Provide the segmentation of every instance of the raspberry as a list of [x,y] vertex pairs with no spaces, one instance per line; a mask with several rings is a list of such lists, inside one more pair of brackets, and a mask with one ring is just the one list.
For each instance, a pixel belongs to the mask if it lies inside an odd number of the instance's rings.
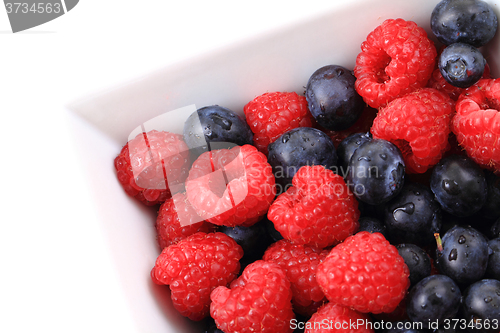
[[396,99],[380,109],[371,129],[374,138],[382,139],[392,142],[401,150],[407,169],[408,173],[423,173],[438,162],[449,147],[448,138],[451,131],[450,124],[453,111],[453,101],[444,93],[431,88],[423,88]]
[[434,44],[429,40],[425,31],[414,22],[401,19],[388,19],[371,32],[361,46],[361,52],[357,55],[354,73],[357,79],[355,85],[357,91],[370,106],[377,108],[386,104],[395,98],[402,96],[426,85],[435,67],[437,53]]
[[262,259],[278,263],[285,273],[291,285],[292,295],[292,300],[295,312],[304,315],[309,316],[316,312],[317,306],[322,305],[326,300],[325,296],[318,284],[315,277],[317,265],[328,255],[328,250],[322,250],[305,245],[294,245],[285,240],[281,240],[269,246]]
[[500,169],[500,114],[498,110],[500,110],[500,79],[481,79],[473,86],[467,89],[459,98],[456,104],[456,114],[453,118],[452,123],[452,130],[455,134],[459,143],[466,151],[467,155],[482,167],[498,172]]
[[247,332],[278,333],[292,333],[292,329],[290,323],[294,318],[291,301],[292,295],[290,284],[281,268],[276,263],[259,260],[246,267],[241,276],[232,282],[230,288],[218,287],[211,294],[211,300],[210,313],[218,328],[226,333]]
[[303,166],[297,172],[293,178],[291,187],[284,193],[278,196],[269,209],[268,218],[274,223],[276,230],[280,232],[283,237],[295,244],[302,244],[322,248],[338,243],[356,231],[359,225],[358,221],[359,215],[358,204],[342,178],[323,166]]
[[177,193],[163,203],[160,207],[155,226],[156,226],[158,242],[161,250],[170,245],[177,243],[181,240],[197,232],[202,232],[209,233],[215,231],[215,226],[202,220],[196,213],[187,199],[184,193]]
[[349,333],[374,333],[374,331],[370,319],[367,315],[341,305],[332,303],[327,303],[318,310],[309,320],[305,325],[305,333],[326,333],[330,332]]
[[171,292],[171,296],[174,307],[184,316],[196,321],[203,319],[209,315],[210,307],[210,293],[217,287],[227,285],[236,278],[240,268],[239,260],[243,254],[241,247],[230,237],[222,233],[208,233],[198,232],[164,249],[157,259],[154,267],[151,272],[153,282],[160,285],[169,285]]
[[305,96],[300,96],[294,92],[274,92],[272,93],[266,93],[257,97],[244,106],[244,112],[248,123],[254,135],[254,145],[262,152],[267,155],[267,146],[289,130],[299,127],[312,127],[312,116],[309,111]]
[[326,258],[318,265],[316,275],[317,280],[329,301],[343,305],[364,313],[370,312],[376,314],[383,312],[389,313],[395,310],[399,303],[403,299],[410,284],[409,277],[409,270],[403,259],[399,254],[397,249],[386,240],[382,234],[363,231],[347,238],[343,243],[334,247]]
[[267,162],[267,157],[251,145],[236,146],[231,149],[221,149],[203,153],[193,164],[186,182],[186,192],[189,200],[201,218],[216,225],[235,226],[251,226],[260,220],[267,212],[276,192],[275,181],[271,166]]
[[171,197],[171,191],[170,186],[182,183],[186,178],[188,174],[188,168],[190,161],[188,148],[180,135],[162,131],[153,130],[146,133],[141,133],[127,143],[122,149],[120,153],[114,160],[114,165],[117,172],[117,178],[127,194],[150,206],[158,204]]

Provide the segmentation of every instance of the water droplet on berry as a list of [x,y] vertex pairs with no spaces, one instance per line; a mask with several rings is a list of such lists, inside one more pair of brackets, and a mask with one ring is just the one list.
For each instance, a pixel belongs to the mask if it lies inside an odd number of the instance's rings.
[[460,235],[458,239],[458,243],[460,244],[464,244],[466,241],[466,239],[464,235]]
[[387,155],[385,154],[381,154],[379,155],[381,159],[386,160],[387,160]]
[[283,134],[282,141],[283,143],[287,143],[289,141],[290,137],[290,136],[289,134],[285,134],[284,136]]
[[492,297],[488,296],[489,297],[484,298],[485,303],[488,303],[492,301],[493,300]]
[[358,161],[364,160],[368,162],[372,161],[371,160],[371,158],[367,156],[362,156],[358,158]]
[[415,210],[415,206],[414,204],[410,202],[405,204],[400,207],[397,207],[393,212],[393,217],[395,221],[399,222],[403,222],[406,220],[406,216],[404,214],[412,215],[413,214]]
[[427,303],[426,305],[425,303],[421,305],[422,310],[423,309],[426,309],[427,307]]
[[460,189],[458,184],[454,180],[444,179],[441,185],[444,191],[451,195],[456,195],[460,193]]
[[457,251],[457,249],[455,248],[453,248],[450,253],[448,259],[450,261],[456,260],[458,256]]

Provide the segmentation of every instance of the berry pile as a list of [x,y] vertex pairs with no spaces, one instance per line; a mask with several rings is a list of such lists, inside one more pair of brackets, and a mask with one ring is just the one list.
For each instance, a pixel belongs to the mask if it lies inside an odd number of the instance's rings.
[[395,332],[500,332],[500,79],[491,78],[489,68],[478,48],[491,41],[497,28],[497,16],[485,2],[474,0],[442,0],[431,14],[431,30],[442,47],[437,49],[423,28],[402,18],[388,19],[368,33],[352,70],[338,65],[324,66],[312,73],[302,97],[295,92],[266,92],[244,105],[238,113],[217,105],[203,107],[187,117],[183,135],[153,130],[129,140],[115,159],[116,177],[126,193],[143,204],[157,208],[156,226],[159,255],[150,273],[153,282],[170,289],[173,306],[182,315],[194,321],[206,321],[206,333],[280,332],[348,332],[352,333]]

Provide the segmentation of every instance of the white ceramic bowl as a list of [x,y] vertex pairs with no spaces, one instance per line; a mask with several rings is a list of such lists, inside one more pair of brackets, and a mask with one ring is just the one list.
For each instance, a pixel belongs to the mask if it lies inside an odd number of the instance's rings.
[[[264,36],[220,50],[211,54],[160,70],[133,83],[74,102],[69,107],[71,123],[82,165],[87,171],[88,181],[94,192],[96,215],[99,219],[115,273],[114,278],[120,293],[120,302],[124,302],[123,316],[134,325],[133,332],[164,333],[201,331],[197,326],[182,317],[172,308],[168,288],[154,285],[150,278],[150,271],[159,253],[156,242],[154,229],[155,211],[140,204],[126,195],[116,179],[113,164],[113,160],[127,140],[132,131],[142,124],[158,116],[167,114],[167,122],[170,130],[182,133],[183,121],[193,108],[216,104],[222,105],[242,114],[243,106],[257,95],[273,91],[295,91],[301,95],[309,77],[319,67],[330,64],[342,65],[352,70],[361,43],[374,28],[388,18],[401,18],[414,21],[427,30],[430,37],[430,14],[438,1],[423,0],[417,1],[391,0],[353,0],[348,3],[344,1],[332,6],[331,10],[310,20],[272,32]],[[493,77],[499,74],[500,57],[499,35],[482,50],[491,68]],[[489,1],[499,17],[499,1]],[[183,112],[166,113],[186,106],[192,106]]]

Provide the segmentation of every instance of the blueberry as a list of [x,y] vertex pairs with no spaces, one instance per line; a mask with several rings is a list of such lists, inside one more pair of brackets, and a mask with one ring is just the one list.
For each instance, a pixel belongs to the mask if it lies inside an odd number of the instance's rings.
[[247,144],[252,144],[253,140],[253,134],[245,120],[233,111],[220,106],[215,105],[201,108],[189,116],[184,125],[183,136],[184,140],[191,151],[194,158],[198,157],[202,153],[214,149],[232,148],[237,145],[241,146]]
[[420,247],[414,244],[400,244],[395,247],[398,249],[398,252],[403,258],[409,269],[410,273],[410,282],[412,286],[431,274],[431,263],[429,255]]
[[387,239],[388,235],[387,234],[386,226],[379,220],[375,218],[371,217],[361,217],[359,220],[359,227],[358,232],[365,231],[372,233],[378,232],[382,234]]
[[484,72],[486,61],[480,51],[476,48],[470,45],[463,43],[455,43],[448,46],[444,49],[439,57],[438,64],[439,69],[443,77],[447,82],[456,87],[465,88],[469,87],[476,83],[482,76]]
[[487,187],[484,173],[479,166],[466,156],[451,155],[442,159],[434,168],[431,177],[430,185],[431,189],[442,208],[444,210],[451,214],[461,217],[469,216],[479,211],[486,201],[487,193]]
[[435,242],[434,234],[439,232],[442,224],[441,211],[440,205],[435,199],[433,194],[427,186],[416,183],[407,183],[396,197],[387,203],[384,210],[384,222],[390,235],[391,239],[399,243],[412,243],[424,245]]
[[488,246],[490,250],[490,255],[489,255],[487,267],[485,275],[486,278],[490,278],[500,280],[500,238],[495,238],[488,241]]
[[355,133],[348,136],[348,137],[341,141],[337,148],[338,163],[340,171],[342,176],[344,176],[348,169],[348,165],[351,158],[355,150],[362,144],[373,139],[370,133],[368,132],[366,133]]
[[457,284],[448,276],[438,274],[429,276],[423,279],[410,289],[406,304],[407,313],[410,319],[415,322],[422,322],[425,329],[429,327],[429,323],[436,321],[442,325],[445,319],[454,319],[459,310],[461,299],[461,293]]
[[272,242],[276,242],[283,239],[283,237],[280,233],[280,232],[276,230],[274,223],[271,221],[266,217],[262,220],[266,228],[267,233],[270,238],[271,238]]
[[372,205],[378,205],[387,202],[396,196],[401,190],[404,184],[405,164],[401,153],[395,145],[385,140],[379,139],[375,139],[364,143],[355,151],[350,160],[348,167],[346,179],[346,183],[357,198],[362,201]]
[[439,41],[444,44],[448,45],[459,42],[469,44],[475,47],[480,47],[484,45],[493,38],[497,30],[498,20],[496,14],[487,2],[475,0],[443,0],[436,5],[431,15],[431,30]]
[[487,197],[485,203],[479,212],[479,215],[488,219],[496,220],[496,219],[500,218],[500,177],[496,176],[493,172],[489,171],[485,171],[485,174],[487,186]]
[[495,238],[500,237],[500,218],[499,218],[491,225],[490,234],[489,232],[490,238]]
[[224,233],[235,240],[237,244],[241,246],[244,254],[240,261],[242,270],[249,264],[259,259],[261,259],[266,249],[273,242],[267,231],[265,220],[262,220],[249,227],[238,226],[234,227],[221,226],[217,231]]
[[341,66],[333,65],[329,65],[320,68],[314,72],[309,79],[306,87],[305,96],[311,113],[317,122],[326,129],[338,131],[346,129],[353,125],[360,116],[365,106],[363,99],[355,90],[354,85],[356,78],[351,71]]
[[[463,311],[466,323],[471,325],[467,327],[469,332],[488,333],[498,333],[500,320],[500,281],[492,279],[484,279],[471,285],[464,291],[463,298]],[[476,323],[476,328],[472,329],[470,328]]]
[[488,240],[484,235],[475,229],[470,227],[455,226],[444,234],[442,238],[442,249],[436,248],[436,266],[440,273],[449,276],[459,285],[463,287],[468,285],[483,278],[487,268],[489,253]]
[[320,130],[308,127],[300,127],[291,130],[285,133],[279,138],[268,146],[268,163],[272,166],[276,181],[278,194],[284,192],[292,183],[292,179],[296,172],[303,166],[322,165],[329,169],[335,171],[337,167],[337,156],[335,147],[329,136]]

